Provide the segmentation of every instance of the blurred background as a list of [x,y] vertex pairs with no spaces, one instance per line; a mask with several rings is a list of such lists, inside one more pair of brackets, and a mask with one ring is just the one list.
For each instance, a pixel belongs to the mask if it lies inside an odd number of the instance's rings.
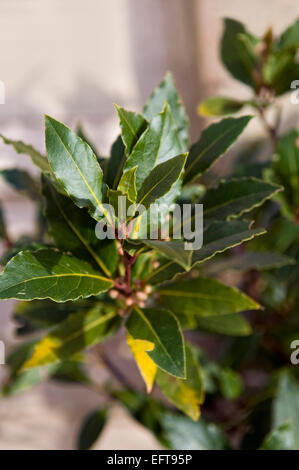
[[[8,137],[30,143],[44,152],[43,114],[48,114],[75,128],[79,121],[87,134],[103,154],[108,154],[110,146],[117,134],[118,121],[113,106],[113,102],[138,112],[152,90],[162,79],[167,69],[172,71],[190,117],[192,138],[196,139],[206,124],[196,113],[198,101],[217,93],[242,98],[249,98],[247,88],[230,77],[219,61],[218,51],[222,28],[222,18],[228,16],[244,22],[252,32],[260,35],[271,25],[278,34],[299,15],[298,0],[158,0],[0,0],[0,45],[1,57],[0,80],[5,84],[5,104],[0,105],[0,132]],[[43,384],[28,393],[0,401],[0,449],[73,449],[81,418],[100,402],[97,394],[77,386]],[[159,446],[147,431],[134,423],[121,409],[116,407],[96,449],[153,449]],[[3,202],[11,238],[16,239],[22,234],[32,234],[35,210],[28,199],[22,197],[0,180],[0,198]],[[0,340],[5,342],[7,349],[17,341],[13,337],[13,324],[9,318],[14,304],[10,301],[0,303]],[[0,168],[19,167],[35,171],[27,157],[15,154],[13,150],[0,143]],[[285,99],[285,113],[298,123],[288,95]],[[244,138],[263,131],[251,124]],[[0,378],[5,374],[4,366],[0,366]],[[124,356],[127,351],[117,351]]]

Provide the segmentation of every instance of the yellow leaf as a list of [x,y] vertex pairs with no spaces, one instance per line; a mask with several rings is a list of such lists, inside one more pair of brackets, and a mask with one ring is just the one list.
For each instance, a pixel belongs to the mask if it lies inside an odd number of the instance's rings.
[[22,368],[23,370],[43,365],[43,363],[48,363],[50,357],[56,358],[55,352],[55,348],[57,348],[60,343],[53,338],[45,337],[42,341],[35,346],[32,357],[26,361]]
[[156,365],[146,352],[147,351],[152,351],[154,348],[154,344],[150,341],[135,339],[128,333],[127,338],[128,344],[135,359],[139,370],[144,381],[146,385],[147,394],[151,392],[153,386],[157,371],[157,367]]

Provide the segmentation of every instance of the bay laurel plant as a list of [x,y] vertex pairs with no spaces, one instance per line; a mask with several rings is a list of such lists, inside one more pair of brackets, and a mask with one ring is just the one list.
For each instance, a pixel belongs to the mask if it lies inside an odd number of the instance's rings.
[[[103,158],[80,127],[74,131],[52,117],[45,116],[46,156],[20,141],[13,141],[1,135],[3,142],[22,154],[28,155],[40,171],[40,178],[34,179],[21,169],[2,170],[2,176],[16,189],[37,204],[38,222],[35,236],[11,242],[5,226],[5,212],[1,218],[1,236],[6,250],[2,258],[4,269],[0,277],[0,299],[15,299],[19,301],[15,310],[16,334],[24,340],[8,357],[9,373],[2,387],[2,398],[25,391],[47,379],[80,383],[106,396],[106,405],[95,410],[86,417],[78,438],[78,448],[90,448],[102,431],[109,416],[110,405],[117,401],[138,421],[151,430],[162,445],[168,448],[223,449],[238,446],[234,433],[234,425],[240,438],[247,434],[244,423],[251,411],[247,405],[248,393],[237,361],[254,346],[234,342],[251,339],[263,307],[261,299],[256,295],[256,281],[246,278],[258,269],[292,265],[294,259],[277,249],[252,252],[245,251],[243,242],[268,239],[263,225],[262,208],[283,197],[283,185],[289,188],[287,178],[277,160],[271,171],[280,176],[231,175],[220,182],[210,171],[216,161],[225,154],[249,124],[252,115],[225,118],[208,126],[190,147],[188,119],[171,74],[168,73],[147,101],[141,114],[115,105],[121,132],[112,145],[109,158]],[[116,351],[112,356],[109,342],[116,341],[126,341],[144,383],[136,389],[132,384],[130,374],[119,364]],[[105,366],[114,378],[113,382],[99,383],[92,372],[94,359]],[[239,263],[243,272],[237,279],[238,288],[223,282],[225,270],[231,270]],[[216,347],[213,360],[200,344],[207,336]],[[189,219],[173,217],[175,208],[188,207]],[[249,34],[239,48],[253,48],[256,40]],[[236,68],[241,69],[242,56],[229,48]],[[197,227],[196,207],[203,206],[203,219]],[[283,423],[279,432],[289,432],[288,424]],[[251,86],[253,78],[248,77],[243,80]],[[199,247],[195,241],[201,232]],[[154,222],[154,238],[150,229]],[[189,231],[183,231],[188,222]]]

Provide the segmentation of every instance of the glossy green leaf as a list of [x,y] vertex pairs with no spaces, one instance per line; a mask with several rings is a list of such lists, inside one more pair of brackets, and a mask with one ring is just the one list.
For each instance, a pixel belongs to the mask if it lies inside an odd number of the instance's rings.
[[104,277],[90,265],[86,262],[52,249],[43,249],[35,252],[21,252],[14,257],[7,265],[0,277],[0,299],[6,299],[13,298],[21,300],[28,300],[49,298],[58,302],[64,302],[68,300],[74,300],[98,294],[109,289],[113,284],[109,279]]
[[159,369],[158,371],[156,381],[159,387],[170,402],[196,422],[200,418],[200,406],[203,402],[204,398],[204,394],[202,377],[200,369],[200,365],[190,345],[186,342],[186,379],[179,379],[168,374]]
[[54,364],[62,361],[85,349],[94,345],[102,341],[116,332],[121,323],[121,319],[117,314],[115,307],[107,304],[107,306],[101,305],[95,306],[87,312],[83,311],[70,315],[67,319],[60,323],[45,337],[35,344],[32,355],[24,364],[23,369],[24,370],[50,364]]
[[45,121],[46,127],[46,144],[49,162],[54,173],[57,179],[68,194],[80,208],[87,207],[94,218],[100,218],[99,212],[102,208],[102,184],[103,174],[98,162],[91,148],[70,129],[61,123],[46,115]]
[[99,437],[102,432],[105,425],[107,421],[108,415],[108,410],[105,406],[104,408],[98,409],[88,414],[84,420],[78,438],[78,450],[89,450]]
[[[84,209],[80,209],[68,198],[60,194],[54,189],[49,180],[43,179],[43,193],[45,200],[45,213],[50,226],[50,232],[54,239],[57,247],[65,251],[70,251],[76,256],[80,257],[84,255],[97,263],[106,276],[111,277],[111,272],[99,255],[98,249],[101,242],[96,238],[95,231],[96,222],[92,219]],[[102,241],[103,245],[106,242]]]
[[47,160],[41,153],[36,150],[30,145],[25,144],[21,141],[16,141],[9,139],[5,138],[4,136],[0,134],[0,138],[2,139],[5,144],[13,146],[16,152],[20,154],[24,154],[29,156],[34,164],[44,173],[47,174],[52,173],[51,169]]
[[137,167],[133,167],[122,174],[117,190],[127,196],[128,200],[132,202],[133,203],[135,203],[137,197],[136,182],[136,175]]
[[164,437],[172,449],[181,450],[224,450],[228,448],[228,443],[225,436],[215,424],[207,422],[204,418],[200,418],[199,421],[195,422],[183,416],[169,412],[162,414],[161,421]]
[[246,102],[237,100],[230,98],[220,96],[218,97],[213,97],[205,100],[201,102],[198,108],[198,113],[204,116],[221,116],[236,113],[242,109]]
[[76,134],[90,147],[97,158],[97,159],[99,162],[99,164],[102,159],[103,161],[103,157],[100,156],[94,144],[87,136],[82,126],[79,124],[76,129]]
[[200,138],[196,143],[192,145],[186,163],[184,178],[184,182],[187,183],[199,176],[211,167],[216,161],[220,157],[224,154],[246,127],[252,116],[243,116],[239,118],[226,118],[217,123],[211,125],[203,131]]
[[282,187],[251,177],[249,178],[242,178],[238,179],[222,180],[217,187],[209,188],[206,192],[204,196],[200,201],[203,205],[204,219],[219,220],[240,216],[245,213],[248,212],[264,203],[267,200],[283,189]]
[[188,148],[188,118],[183,104],[176,88],[172,75],[168,72],[159,86],[155,89],[144,107],[144,111],[143,112],[145,117],[150,120],[157,114],[161,112],[166,101],[169,104],[178,132],[182,145],[182,151],[185,152]]
[[125,145],[126,155],[129,156],[138,140],[147,127],[148,123],[143,116],[135,112],[128,111],[121,107],[114,105],[119,117],[121,130],[122,134],[122,138]]
[[127,160],[125,167],[127,169],[137,166],[136,179],[136,184],[137,190],[139,190],[143,182],[155,166],[166,161],[182,152],[182,148],[178,133],[169,105],[165,104],[163,111],[151,120],[148,127],[136,144],[131,154]]
[[147,352],[150,358],[162,369],[170,374],[180,378],[185,378],[185,359],[184,342],[180,326],[176,318],[171,312],[154,308],[142,309],[136,306],[126,323],[126,327],[128,331],[133,338],[151,342],[154,346],[153,350]]
[[275,429],[283,425],[288,421],[290,424],[292,439],[292,446],[293,450],[299,450],[299,383],[294,379],[289,371],[283,371],[280,375],[277,394],[274,401],[273,410],[273,428]]
[[162,305],[167,308],[176,313],[194,316],[205,317],[229,314],[237,313],[242,311],[260,308],[259,304],[237,289],[226,285],[214,279],[206,278],[198,278],[196,279],[187,279],[178,281],[160,288],[158,291]]
[[234,78],[254,88],[256,87],[255,68],[259,61],[259,59],[254,49],[255,44],[257,43],[257,39],[252,36],[253,35],[248,34],[243,24],[231,18],[225,18],[224,23],[224,30],[221,42],[221,58],[223,63]]
[[137,194],[137,203],[147,208],[158,199],[168,193],[175,182],[179,179],[185,163],[187,154],[183,154],[172,158],[156,166],[143,181],[142,185]]

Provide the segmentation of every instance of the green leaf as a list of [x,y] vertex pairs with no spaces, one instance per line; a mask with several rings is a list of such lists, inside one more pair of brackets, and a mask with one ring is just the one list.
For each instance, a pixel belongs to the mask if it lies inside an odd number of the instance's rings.
[[273,427],[274,429],[285,424],[286,422],[290,423],[292,438],[292,446],[293,450],[299,450],[299,383],[294,379],[289,371],[283,371],[280,375],[277,394],[276,395],[273,406]]
[[119,117],[121,130],[122,134],[122,138],[124,143],[127,156],[129,156],[138,140],[143,133],[147,127],[148,123],[143,116],[135,112],[127,111],[123,108],[116,105],[114,105]]
[[113,284],[109,279],[104,277],[86,262],[52,249],[44,249],[34,252],[21,252],[14,257],[7,265],[0,277],[0,299],[5,299],[14,298],[20,300],[28,300],[49,298],[58,302],[64,302],[68,300],[74,300],[98,294],[109,289]]
[[222,450],[227,449],[228,445],[226,437],[216,425],[208,422],[202,418],[199,421],[195,422],[183,416],[173,413],[167,412],[162,414],[161,421],[164,437],[172,449],[179,450]]
[[293,129],[279,139],[277,146],[277,152],[274,157],[274,161],[272,167],[275,174],[275,180],[284,186],[284,192],[278,196],[290,209],[290,213],[294,216],[299,210],[299,147],[298,141],[299,137],[299,132],[297,129]]
[[150,120],[157,114],[161,112],[166,101],[169,104],[178,132],[182,147],[183,152],[187,151],[189,138],[188,133],[188,118],[184,106],[176,88],[172,75],[168,72],[159,86],[154,90],[147,103],[145,104],[143,112],[145,117]]
[[295,20],[295,22],[290,25],[280,36],[277,46],[279,49],[291,46],[295,46],[299,47],[299,18]]
[[204,116],[221,116],[236,113],[242,109],[246,102],[237,100],[231,98],[219,96],[220,97],[213,97],[202,101],[198,108],[198,113]]
[[204,398],[204,394],[202,378],[199,363],[190,345],[186,342],[186,379],[179,379],[168,374],[160,370],[158,370],[156,381],[159,387],[172,404],[173,404],[185,414],[195,421],[199,420],[200,414],[200,406],[203,402]]
[[283,189],[282,187],[251,177],[249,178],[242,178],[238,179],[222,180],[217,187],[208,189],[199,203],[203,203],[204,219],[219,220],[240,216],[263,204],[267,200]]
[[136,202],[137,195],[136,184],[136,176],[137,166],[136,166],[124,172],[122,175],[117,189],[122,193],[127,196],[128,200],[134,203]]
[[216,161],[220,157],[224,154],[246,127],[252,116],[243,116],[239,118],[226,118],[217,123],[211,125],[203,131],[200,138],[196,143],[192,145],[187,160],[185,169],[184,180],[185,183],[192,181],[194,178],[199,176],[211,167]]
[[265,233],[265,230],[260,228],[250,229],[251,222],[239,220],[232,220],[234,221],[213,222],[204,232],[203,236],[204,240],[202,248],[193,252],[192,265],[203,262],[219,253],[226,251],[228,249],[250,240]]
[[250,325],[248,321],[240,314],[229,314],[220,316],[200,317],[193,317],[191,320],[189,316],[185,325],[183,322],[183,327],[194,329],[196,328],[213,333],[215,333],[232,336],[247,336],[251,334],[252,330]]
[[23,302],[19,302],[14,313],[14,319],[24,324],[29,323],[32,329],[46,329],[54,326],[67,318],[67,316],[81,310],[88,311],[94,303],[92,299],[82,300],[74,302],[57,303],[50,300],[34,300],[30,302],[25,301]]
[[167,241],[153,240],[148,240],[146,239],[141,241],[147,246],[158,251],[161,255],[172,261],[172,263],[176,263],[185,270],[190,269],[192,260],[192,250],[185,250],[184,245],[186,244],[182,241],[178,240]]
[[175,313],[193,316],[205,317],[230,314],[237,313],[242,311],[260,308],[259,304],[237,289],[226,285],[214,279],[206,278],[199,278],[195,279],[189,279],[181,280],[165,286],[159,289],[158,293],[160,297],[160,301],[165,308],[168,308]]
[[93,217],[97,219],[100,215],[96,213],[102,209],[102,171],[92,149],[69,128],[50,117],[46,116],[45,120],[46,128],[46,144],[49,162],[54,172],[57,179],[68,194],[80,208],[87,207]]
[[163,111],[151,120],[148,127],[136,144],[125,165],[125,169],[129,169],[137,166],[136,179],[136,184],[137,190],[139,190],[143,182],[155,166],[168,160],[182,152],[182,148],[178,133],[169,105],[165,104]]
[[16,168],[12,169],[4,169],[0,171],[1,176],[5,179],[5,181],[11,185],[14,189],[35,200],[40,198],[40,193],[36,182],[29,173],[23,170]]
[[255,78],[255,66],[259,63],[259,59],[253,48],[258,41],[252,35],[248,34],[243,24],[235,20],[228,18],[224,18],[224,31],[221,42],[221,58],[223,63],[234,78],[254,88],[256,87]]
[[[250,230],[248,221],[224,221],[222,222],[214,222],[204,231],[203,238],[203,247],[200,249],[193,252],[192,257],[192,266],[201,263],[226,250],[265,233],[264,229],[256,229]],[[152,284],[161,284],[166,281],[172,279],[178,274],[183,273],[183,268],[173,261],[168,261],[163,263],[146,278],[146,282],[150,282]]]
[[111,154],[109,159],[105,168],[104,180],[111,189],[116,189],[120,180],[121,176],[126,160],[125,148],[122,139],[119,135],[116,140],[113,144],[111,150]]
[[154,346],[153,350],[147,352],[150,358],[162,369],[170,374],[180,378],[185,378],[185,359],[184,342],[180,326],[176,318],[172,313],[165,310],[161,310],[154,308],[142,309],[136,306],[126,323],[126,327],[128,331],[133,338],[151,342]]
[[13,146],[16,152],[20,154],[24,154],[29,156],[34,164],[44,173],[48,174],[52,173],[51,169],[47,160],[45,157],[31,146],[26,144],[21,141],[16,141],[9,139],[5,138],[4,136],[0,134],[0,138],[2,139],[5,144]]
[[102,159],[103,161],[103,157],[100,156],[95,146],[87,136],[81,125],[80,124],[77,126],[76,133],[92,150],[96,157],[99,162],[99,164]]
[[[50,232],[53,237],[58,248],[63,250],[72,252],[75,256],[84,257],[90,257],[99,266],[106,276],[111,277],[111,272],[99,255],[98,249],[101,242],[96,238],[95,231],[96,223],[88,214],[84,209],[80,209],[68,198],[60,194],[54,189],[49,180],[43,177],[43,193],[45,200],[45,213],[50,226]],[[102,245],[107,245],[103,240]]]
[[186,160],[187,154],[183,154],[172,158],[156,166],[143,181],[142,185],[137,194],[137,203],[142,205],[147,208],[158,199],[168,193],[174,184],[179,178],[183,169]]
[[114,306],[109,305],[105,306],[100,304],[89,310],[88,312],[84,311],[70,315],[67,319],[60,323],[45,337],[35,344],[32,356],[27,360],[23,366],[23,370],[55,363],[60,362],[87,348],[92,346],[102,341],[116,332],[121,323],[121,317],[118,316]]
[[88,414],[84,420],[78,438],[78,450],[87,450],[91,448],[98,438],[102,432],[105,425],[107,421],[108,415],[108,410],[105,406],[104,408],[98,409]]
[[272,430],[266,437],[260,449],[261,450],[293,450],[293,438],[292,433],[291,424],[288,420],[287,422],[281,425],[277,428]]
[[274,89],[276,95],[280,95],[287,92],[291,91],[290,84],[298,78],[299,68],[296,57],[297,57],[297,46],[295,47],[289,47],[272,52],[262,69],[263,79],[266,85]]
[[243,390],[244,386],[241,378],[239,374],[231,369],[226,367],[221,369],[219,376],[220,384],[220,389],[223,396],[229,400],[233,400],[239,397]]
[[7,240],[8,238],[6,227],[6,226],[3,209],[2,205],[0,203],[0,238],[3,240]]
[[216,275],[222,272],[230,270],[242,271],[246,271],[254,269],[259,271],[278,268],[289,265],[295,264],[295,260],[279,253],[271,252],[266,252],[262,251],[260,252],[248,252],[232,257],[228,259],[226,258],[222,261],[212,263],[205,271],[210,275]]

